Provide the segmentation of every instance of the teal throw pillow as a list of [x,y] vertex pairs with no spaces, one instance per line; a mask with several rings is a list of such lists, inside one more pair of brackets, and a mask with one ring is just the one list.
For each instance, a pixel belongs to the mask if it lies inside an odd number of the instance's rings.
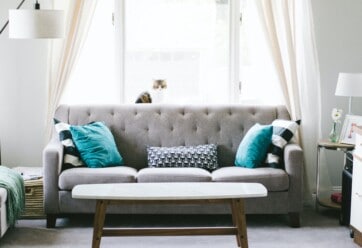
[[235,165],[238,166],[250,168],[255,168],[261,165],[265,158],[269,147],[271,143],[272,131],[273,130],[271,125],[261,125],[257,123],[249,129],[239,145],[237,152],[235,161]]
[[82,159],[87,166],[91,168],[96,168],[114,166],[118,166],[124,164],[123,159],[117,149],[114,138],[112,134],[106,125],[102,122],[94,122],[89,124],[80,126],[72,125],[71,124],[70,129],[74,143],[79,152]]

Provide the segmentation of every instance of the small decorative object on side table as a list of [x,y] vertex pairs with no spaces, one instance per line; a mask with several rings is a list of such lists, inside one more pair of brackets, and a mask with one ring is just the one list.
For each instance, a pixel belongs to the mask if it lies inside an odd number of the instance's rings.
[[[354,149],[354,145],[350,144],[339,143],[335,143],[327,140],[321,140],[318,142],[317,153],[317,158],[316,179],[316,197],[315,206],[317,211],[319,205],[326,207],[338,209],[342,208],[341,207],[341,205],[336,203],[332,201],[330,197],[326,198],[321,198],[320,195],[320,152],[321,148],[323,148],[327,150],[330,150],[341,151],[345,153]],[[345,158],[344,161],[346,160]]]
[[43,180],[41,167],[17,167],[13,169],[21,174],[24,180],[25,190],[25,209],[21,217],[24,218],[45,218],[43,203]]
[[333,143],[334,143],[338,142],[339,138],[338,132],[338,124],[340,123],[340,119],[342,116],[342,109],[333,108],[332,113],[333,124],[331,132],[329,134],[329,141]]

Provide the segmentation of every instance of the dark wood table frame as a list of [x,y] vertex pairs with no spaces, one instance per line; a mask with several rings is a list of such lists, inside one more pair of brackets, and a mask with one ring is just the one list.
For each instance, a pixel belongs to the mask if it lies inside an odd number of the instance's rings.
[[[102,236],[153,236],[200,235],[236,235],[238,247],[248,248],[246,221],[244,209],[244,201],[240,197],[235,199],[216,199],[194,200],[104,200],[98,199],[96,202],[96,209],[94,223],[92,246],[94,248],[99,248]],[[180,228],[104,228],[104,223],[107,206],[114,204],[156,204],[164,203],[171,204],[169,203],[180,204],[191,204],[228,203],[231,207],[233,226],[229,227],[198,227],[188,228],[184,227]]]

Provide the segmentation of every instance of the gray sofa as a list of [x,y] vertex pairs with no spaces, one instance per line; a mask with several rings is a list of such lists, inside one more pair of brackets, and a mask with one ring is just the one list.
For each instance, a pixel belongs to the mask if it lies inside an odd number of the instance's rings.
[[6,201],[7,199],[7,190],[4,188],[0,187],[0,237],[2,237],[5,233],[9,226],[8,222],[7,221]]
[[[71,199],[71,189],[78,184],[138,182],[175,182],[198,181],[231,182],[260,182],[269,190],[266,198],[246,199],[246,214],[289,214],[291,226],[299,226],[299,214],[302,210],[303,154],[302,149],[296,144],[288,144],[284,149],[284,163],[285,169],[263,168],[250,169],[234,166],[235,155],[240,142],[248,129],[256,123],[269,124],[276,119],[291,119],[284,106],[260,106],[256,107],[239,105],[193,105],[187,106],[147,104],[131,104],[129,105],[81,106],[60,105],[56,111],[55,118],[74,125],[86,124],[93,121],[104,121],[114,136],[117,147],[125,162],[125,166],[112,167],[96,169],[90,168],[75,168],[61,171],[63,152],[63,147],[60,142],[57,133],[53,131],[53,136],[43,153],[44,191],[44,209],[47,216],[47,227],[54,227],[56,223],[56,218],[65,215],[85,213],[93,213],[95,209],[95,202],[90,200]],[[175,146],[207,144],[208,143],[217,144],[219,169],[211,172],[198,168],[147,168],[147,146]],[[108,213],[139,214],[223,214],[230,213],[228,206],[215,204],[208,207],[189,205],[172,205],[160,207],[156,205],[143,205],[112,206],[108,209]]]

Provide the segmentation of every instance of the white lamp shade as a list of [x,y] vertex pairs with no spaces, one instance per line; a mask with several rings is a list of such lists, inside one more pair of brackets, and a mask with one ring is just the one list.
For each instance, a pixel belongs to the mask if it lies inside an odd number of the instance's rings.
[[9,10],[9,38],[22,39],[56,38],[60,38],[64,37],[64,11],[60,10],[26,9],[22,10]]
[[343,96],[358,97],[362,96],[362,73],[339,73],[337,84],[336,88],[335,95],[339,96]]

